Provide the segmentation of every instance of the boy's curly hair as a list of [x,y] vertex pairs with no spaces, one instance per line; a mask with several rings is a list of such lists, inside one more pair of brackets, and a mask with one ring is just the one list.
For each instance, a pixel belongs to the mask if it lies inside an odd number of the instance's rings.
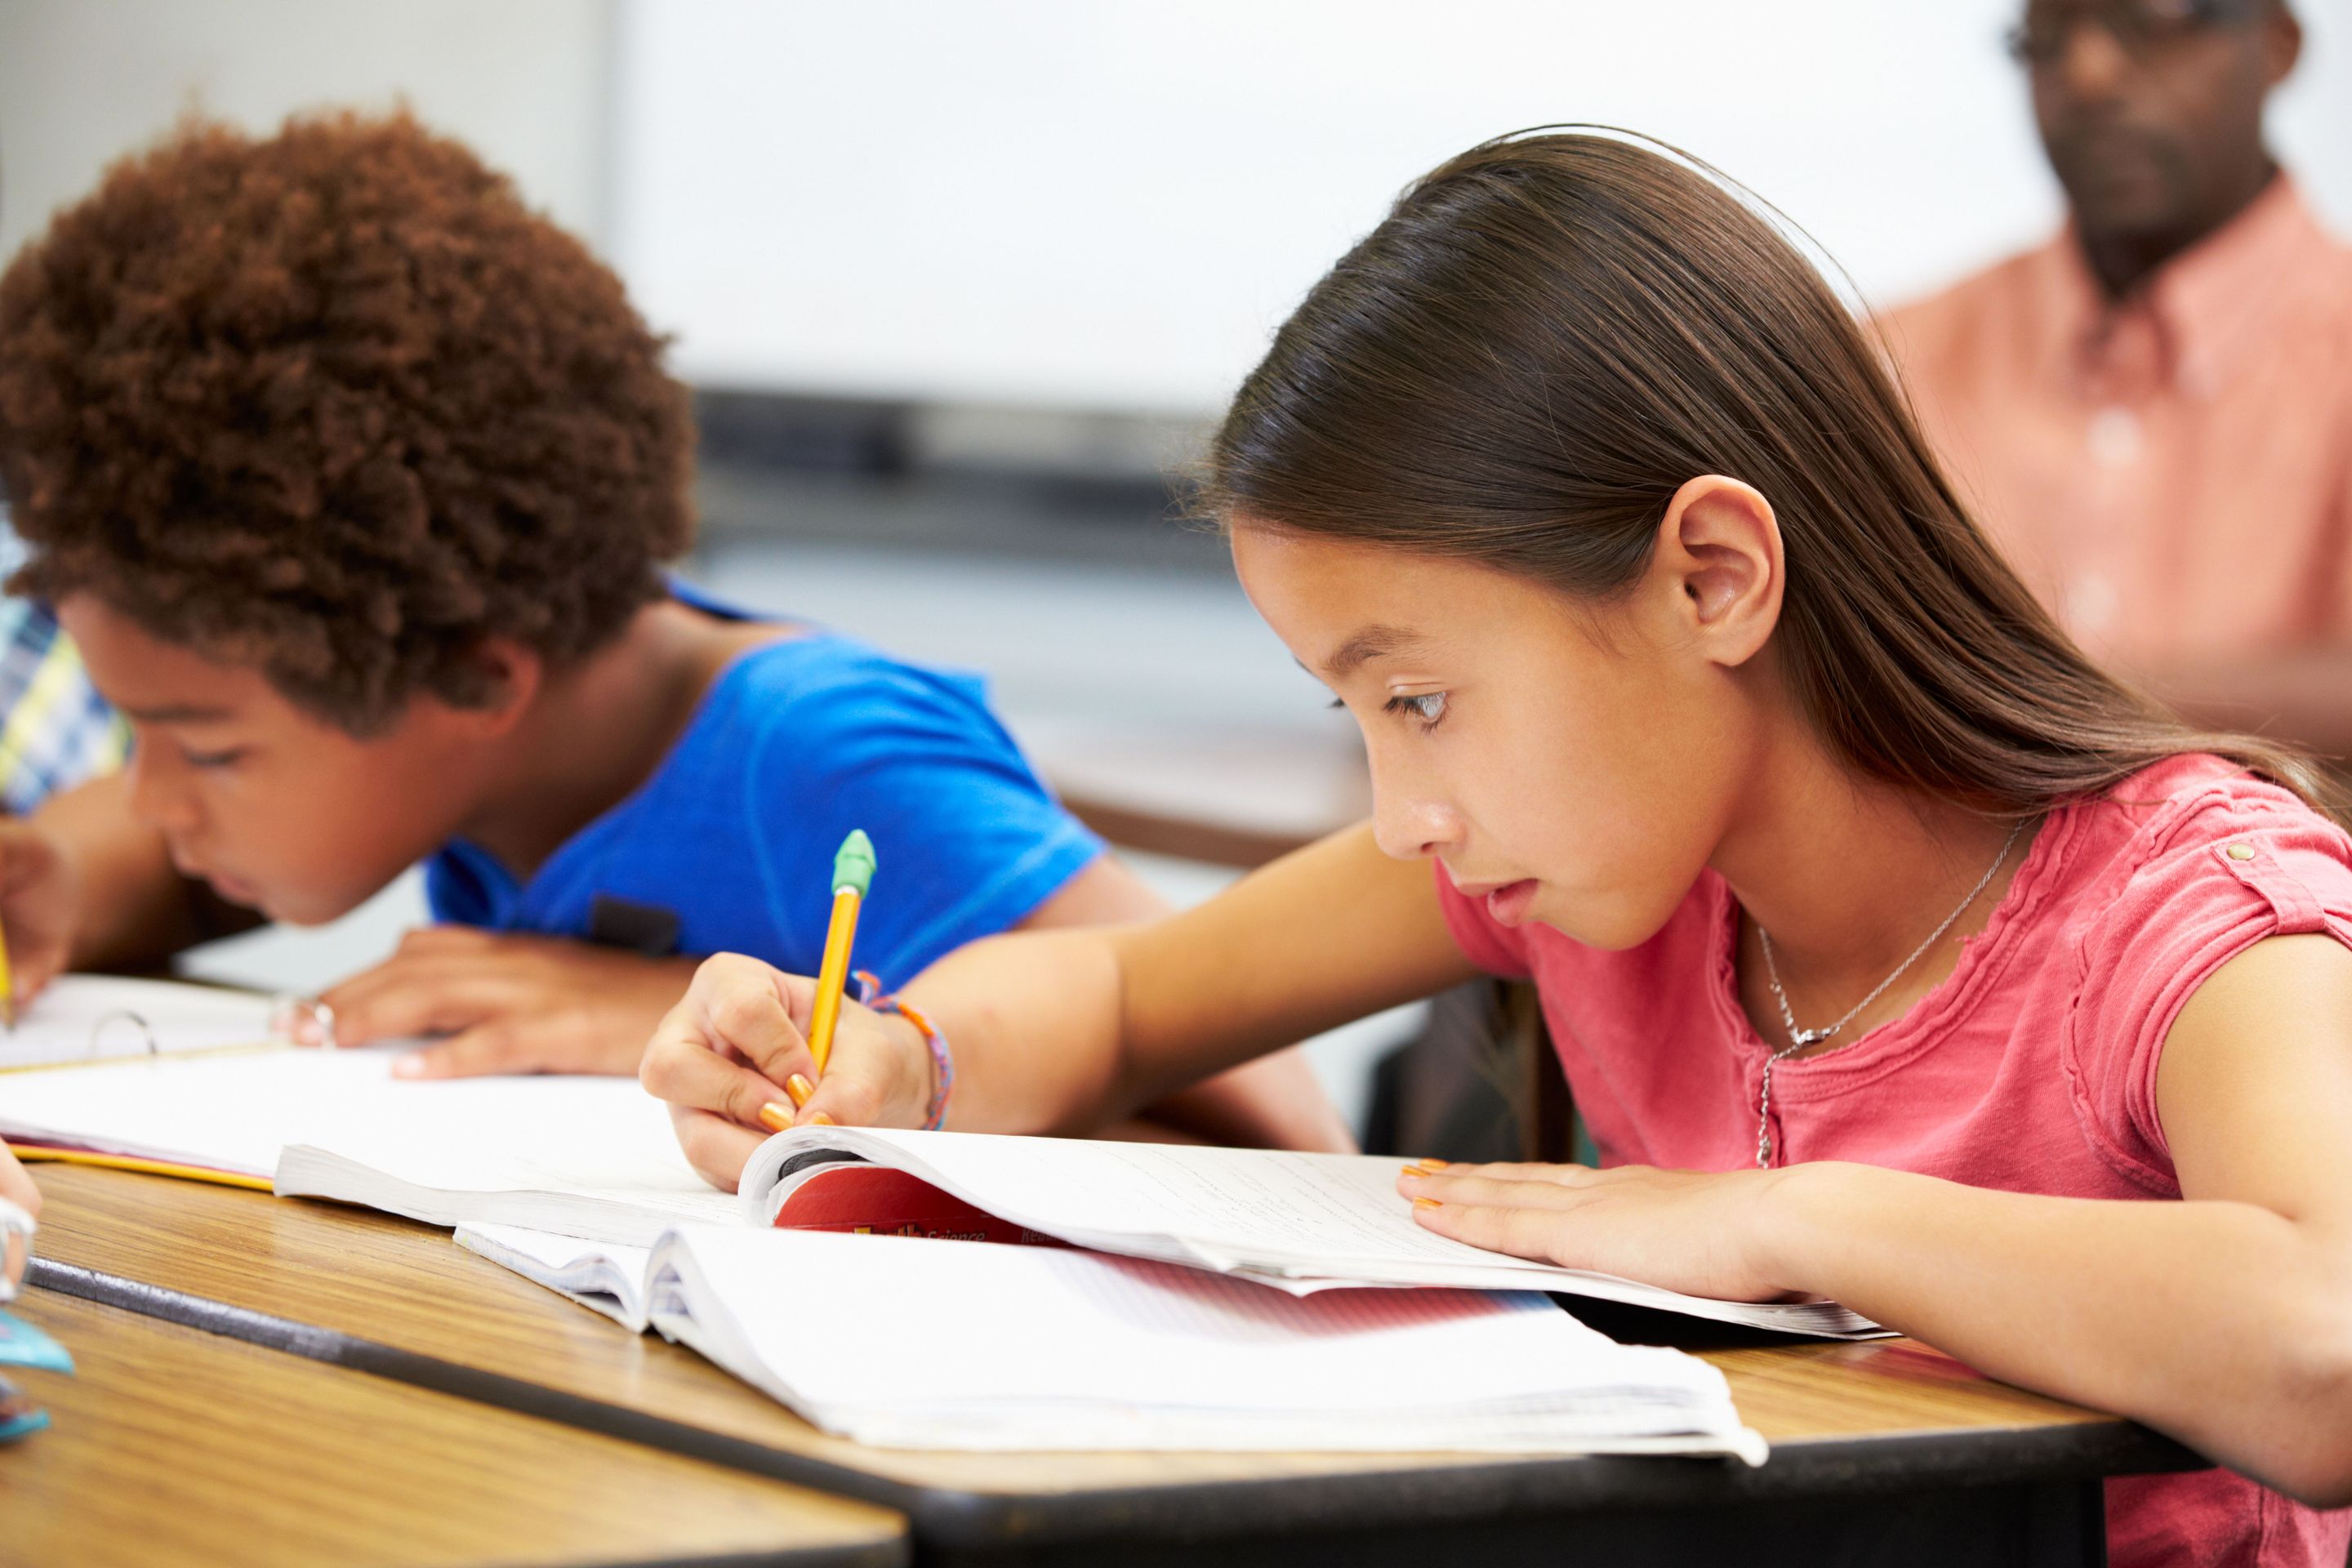
[[358,735],[378,729],[421,692],[467,705],[488,698],[471,651],[483,637],[513,637],[558,666],[594,649],[664,589],[659,566],[691,542],[689,399],[614,275],[461,144],[429,132],[404,112],[297,117],[266,140],[198,121],[110,169],[95,194],[66,211],[0,275],[0,469],[31,558],[8,586],[49,600],[87,591],[162,638],[260,668],[289,699]]

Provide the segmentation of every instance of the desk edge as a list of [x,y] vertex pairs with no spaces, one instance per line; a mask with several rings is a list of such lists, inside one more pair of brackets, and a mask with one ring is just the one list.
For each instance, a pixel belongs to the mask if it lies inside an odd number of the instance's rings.
[[916,1542],[950,1548],[1065,1542],[1144,1531],[1166,1540],[1213,1540],[1244,1533],[1536,1514],[1567,1509],[1620,1511],[1712,1506],[1828,1495],[1885,1495],[1948,1486],[1990,1486],[2205,1468],[2210,1462],[2175,1441],[2132,1422],[1784,1442],[1760,1469],[1728,1459],[1632,1457],[1524,1458],[1423,1470],[1408,1468],[1036,1494],[973,1491],[908,1482],[394,1346],[74,1265],[35,1258],[26,1281],[36,1287],[881,1506],[907,1515]]

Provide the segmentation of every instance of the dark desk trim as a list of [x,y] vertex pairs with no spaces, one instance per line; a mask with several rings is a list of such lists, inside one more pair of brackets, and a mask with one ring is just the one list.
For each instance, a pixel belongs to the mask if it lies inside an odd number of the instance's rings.
[[1207,1542],[1242,1535],[1636,1510],[1686,1510],[1825,1498],[1857,1499],[1961,1488],[2020,1486],[2203,1468],[2208,1461],[2179,1444],[2136,1424],[2117,1423],[1782,1443],[1760,1469],[1730,1459],[1609,1457],[1511,1459],[1469,1465],[1036,1494],[975,1492],[920,1486],[382,1343],[36,1257],[27,1283],[213,1332],[889,1508],[908,1516],[918,1547],[961,1551],[1142,1535],[1163,1542]]

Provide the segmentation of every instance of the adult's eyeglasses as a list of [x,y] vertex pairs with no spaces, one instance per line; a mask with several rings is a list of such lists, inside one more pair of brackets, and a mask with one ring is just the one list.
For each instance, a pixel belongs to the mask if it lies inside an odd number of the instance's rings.
[[2017,63],[2029,67],[2050,64],[2063,56],[2077,26],[2096,25],[2134,58],[2145,58],[2186,37],[2249,20],[2266,0],[2077,0],[2074,2],[2031,5],[2021,21],[2005,34],[2006,49]]

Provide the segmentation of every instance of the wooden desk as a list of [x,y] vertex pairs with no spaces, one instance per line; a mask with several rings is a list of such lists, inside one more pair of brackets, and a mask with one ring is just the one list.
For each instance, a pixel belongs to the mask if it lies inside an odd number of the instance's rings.
[[387,1215],[157,1178],[50,1165],[36,1170],[47,1197],[35,1276],[40,1284],[878,1503],[906,1513],[926,1560],[1077,1561],[1116,1546],[1123,1561],[1150,1563],[1212,1552],[1221,1563],[1397,1561],[1422,1567],[1475,1544],[1482,1562],[1554,1561],[1571,1536],[1605,1563],[1654,1554],[1664,1518],[1690,1561],[1738,1552],[1746,1563],[1844,1561],[1822,1544],[1864,1534],[1877,1553],[1936,1560],[2088,1563],[2100,1476],[2200,1467],[2195,1455],[2137,1426],[1992,1383],[1912,1342],[1781,1345],[1707,1352],[1726,1373],[1743,1415],[1775,1445],[1771,1462],[1754,1471],[1729,1462],[1380,1455],[997,1455],[877,1450],[829,1437],[688,1352],[616,1326],[454,1246],[446,1234]]
[[842,1568],[907,1561],[904,1520],[879,1510],[593,1434],[285,1355],[254,1345],[67,1296],[33,1291],[19,1308],[73,1351],[78,1376],[26,1373],[22,1385],[52,1411],[51,1428],[0,1449],[0,1564],[399,1563],[403,1564],[764,1562]]

